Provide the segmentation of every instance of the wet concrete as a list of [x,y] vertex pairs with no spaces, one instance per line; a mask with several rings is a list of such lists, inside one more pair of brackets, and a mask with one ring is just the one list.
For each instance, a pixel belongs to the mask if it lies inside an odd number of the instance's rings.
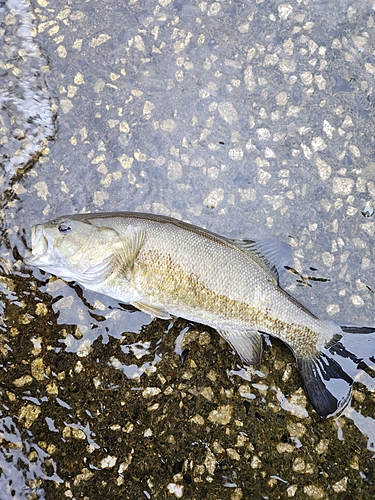
[[[2,213],[2,287],[3,321],[1,328],[2,384],[1,484],[7,498],[255,498],[372,499],[374,495],[375,403],[371,369],[355,384],[351,406],[339,418],[322,421],[307,403],[291,353],[280,343],[272,340],[258,369],[245,368],[214,331],[179,319],[173,322],[152,320],[142,313],[23,266],[21,258],[30,241],[30,225],[66,213],[103,210],[136,210],[176,216],[230,237],[276,237],[292,244],[297,274],[287,273],[282,284],[316,313],[343,324],[374,325],[374,138],[374,10],[371,2],[207,2],[131,1],[122,6],[113,1],[75,5],[41,0],[28,7],[32,39],[42,47],[33,64],[14,64],[14,54],[9,52],[6,100],[17,85],[13,69],[32,87],[49,91],[44,109],[50,125],[56,115],[56,140],[46,143],[53,130],[39,136],[26,128],[24,134],[36,151],[13,167],[5,161],[18,155],[14,140],[1,142],[4,170]],[[3,38],[20,44],[11,4],[7,2]],[[3,119],[3,137],[8,137],[23,119],[18,107],[13,108],[17,119]],[[45,76],[35,81],[35,63]]]

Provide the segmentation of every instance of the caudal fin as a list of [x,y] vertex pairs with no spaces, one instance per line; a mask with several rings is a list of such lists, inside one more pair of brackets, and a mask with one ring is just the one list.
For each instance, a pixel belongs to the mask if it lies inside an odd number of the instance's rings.
[[324,349],[314,357],[306,358],[297,358],[297,366],[302,377],[305,389],[312,404],[317,413],[323,417],[330,417],[339,411],[350,401],[351,389],[354,380],[359,371],[367,366],[375,367],[375,328],[346,327],[342,326],[340,334],[335,335],[336,341]]

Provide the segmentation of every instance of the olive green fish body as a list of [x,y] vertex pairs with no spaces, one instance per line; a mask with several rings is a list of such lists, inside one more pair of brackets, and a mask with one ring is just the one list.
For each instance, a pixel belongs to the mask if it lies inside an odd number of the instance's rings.
[[[337,325],[319,319],[279,287],[277,273],[269,258],[263,255],[258,244],[246,241],[233,241],[197,227],[166,217],[134,213],[118,213],[86,214],[63,217],[33,228],[33,253],[25,260],[65,279],[75,280],[87,288],[132,304],[144,311],[160,318],[178,316],[214,327],[234,348],[243,360],[251,364],[259,364],[262,353],[261,333],[269,334],[284,341],[293,351],[308,394],[316,410],[323,416],[333,414],[347,402],[355,373],[359,365],[375,348],[375,336],[368,331],[364,334],[347,334]],[[343,370],[340,358],[352,361],[352,366]],[[345,340],[348,336],[351,349],[356,349],[356,355],[347,349]]]

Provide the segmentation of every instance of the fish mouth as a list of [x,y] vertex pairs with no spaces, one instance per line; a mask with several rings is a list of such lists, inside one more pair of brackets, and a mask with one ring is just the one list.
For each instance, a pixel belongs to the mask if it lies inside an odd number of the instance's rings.
[[32,251],[27,251],[23,259],[24,263],[31,266],[38,266],[47,265],[50,263],[49,248],[48,240],[41,225],[35,225],[32,229]]

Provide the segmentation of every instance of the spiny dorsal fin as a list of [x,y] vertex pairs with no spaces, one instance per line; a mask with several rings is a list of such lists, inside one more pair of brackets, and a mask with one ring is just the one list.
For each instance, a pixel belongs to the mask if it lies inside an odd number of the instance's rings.
[[291,246],[285,243],[271,238],[268,238],[257,242],[250,240],[231,240],[235,245],[250,256],[254,260],[275,280],[278,285],[279,282],[279,273],[284,270],[284,266],[291,262]]

